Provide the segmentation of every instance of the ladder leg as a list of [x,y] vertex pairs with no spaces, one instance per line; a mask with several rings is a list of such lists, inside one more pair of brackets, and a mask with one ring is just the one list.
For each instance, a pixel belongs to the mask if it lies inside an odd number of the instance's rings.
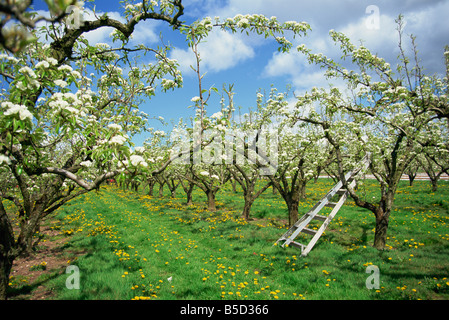
[[347,198],[348,193],[345,193],[336,204],[334,208],[327,218],[323,223],[311,240],[304,250],[302,252],[301,256],[306,256],[312,249],[318,240],[324,232],[334,217],[346,200]]

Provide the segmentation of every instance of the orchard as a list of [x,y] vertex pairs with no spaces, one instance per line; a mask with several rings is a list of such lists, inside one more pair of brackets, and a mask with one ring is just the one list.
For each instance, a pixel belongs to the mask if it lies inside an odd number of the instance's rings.
[[[197,191],[204,194],[206,212],[219,215],[216,196],[230,185],[243,202],[238,214],[244,222],[252,221],[252,208],[262,194],[278,194],[286,209],[282,220],[286,227],[293,225],[302,213],[301,203],[307,198],[307,188],[324,175],[343,182],[355,205],[369,213],[375,230],[372,246],[381,252],[386,249],[388,237],[394,236],[389,230],[389,222],[395,210],[395,201],[401,178],[426,171],[435,193],[441,177],[449,173],[449,108],[448,101],[449,48],[438,48],[446,62],[446,77],[427,74],[420,62],[416,38],[404,35],[404,16],[396,19],[399,50],[396,66],[391,65],[364,46],[354,44],[345,34],[331,30],[329,36],[341,54],[340,59],[330,58],[303,45],[295,47],[291,39],[307,38],[311,27],[307,22],[280,22],[274,17],[269,18],[259,14],[206,18],[190,23],[183,21],[186,12],[182,0],[143,1],[139,4],[122,0],[122,13],[127,21],[119,21],[105,14],[88,21],[77,21],[73,14],[82,9],[83,3],[74,1],[46,1],[53,18],[40,16],[25,0],[2,4],[0,71],[2,82],[0,125],[0,299],[6,299],[11,270],[15,259],[33,254],[41,239],[37,235],[42,225],[73,201],[87,195],[93,197],[112,181],[120,192],[136,192],[142,189],[149,198],[175,198],[184,193],[183,205],[192,206],[192,192]],[[202,73],[201,45],[214,30],[245,34],[249,37],[275,42],[280,54],[299,53],[312,65],[322,68],[327,79],[340,81],[345,86],[313,87],[300,94],[275,88],[257,93],[254,110],[238,118],[234,98],[237,93],[232,85],[204,88],[208,74]],[[184,81],[179,62],[171,58],[172,47],[166,43],[153,48],[142,44],[129,45],[137,26],[146,21],[158,21],[184,37],[195,59],[192,67],[198,89],[185,104],[194,110],[193,118],[179,120],[168,133],[153,129],[148,120],[158,114],[147,115],[138,108],[158,94],[169,94],[183,87]],[[353,188],[344,179],[345,173],[354,169],[368,153],[371,160],[366,174],[374,175],[378,196],[367,199],[362,174],[357,178],[357,186]],[[109,27],[114,45],[99,43],[93,45],[86,40],[86,33]],[[137,147],[132,138],[145,130],[151,137]],[[220,113],[207,111],[215,96],[220,97]],[[412,56],[407,56],[405,46],[413,46]],[[147,55],[152,57],[150,63],[141,63]]]

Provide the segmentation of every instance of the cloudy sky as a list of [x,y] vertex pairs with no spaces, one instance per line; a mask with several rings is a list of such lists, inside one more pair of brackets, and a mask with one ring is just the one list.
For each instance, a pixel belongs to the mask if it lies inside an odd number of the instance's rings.
[[[315,52],[320,52],[335,58],[341,55],[329,36],[329,30],[333,29],[345,33],[356,44],[362,42],[371,51],[384,58],[393,66],[397,63],[398,49],[398,36],[395,20],[399,14],[403,14],[406,24],[404,31],[405,35],[415,34],[422,64],[430,74],[444,74],[443,54],[445,45],[449,45],[449,29],[447,25],[447,14],[449,10],[449,0],[392,0],[388,1],[362,0],[224,0],[217,1],[205,0],[184,0],[185,12],[183,19],[188,23],[207,16],[224,18],[233,17],[238,14],[262,14],[268,17],[276,16],[280,22],[289,21],[304,21],[310,24],[312,31],[305,37],[294,39],[294,46],[304,43]],[[323,70],[308,64],[303,55],[296,52],[285,54],[278,53],[276,43],[261,36],[241,34],[229,34],[218,30],[211,34],[207,42],[200,47],[202,60],[201,71],[207,73],[204,79],[204,87],[216,86],[220,89],[223,84],[234,84],[236,106],[240,106],[243,113],[255,107],[256,95],[258,90],[269,92],[271,84],[280,91],[285,91],[288,84],[297,94],[314,86],[327,86],[327,80],[323,76]],[[179,60],[184,79],[184,88],[176,91],[160,95],[142,106],[142,111],[155,116],[162,116],[168,121],[172,119],[176,122],[181,117],[187,118],[193,115],[194,111],[188,108],[191,98],[198,95],[198,84],[195,75],[188,66],[193,63],[193,56],[187,46],[184,38],[160,22],[148,21],[139,25],[134,36],[134,43],[142,42],[148,45],[156,46],[161,43],[158,35],[162,34],[165,43],[170,43],[175,47],[170,57]],[[122,9],[119,1],[103,0],[95,0],[96,12],[109,12],[110,16],[121,20]],[[111,42],[108,38],[111,30],[104,29],[87,34],[90,43]],[[210,114],[219,111],[219,104],[212,103],[207,107]],[[406,48],[410,49],[410,40],[406,38]],[[135,143],[140,144],[142,138],[138,138]],[[160,128],[156,122],[150,124]]]

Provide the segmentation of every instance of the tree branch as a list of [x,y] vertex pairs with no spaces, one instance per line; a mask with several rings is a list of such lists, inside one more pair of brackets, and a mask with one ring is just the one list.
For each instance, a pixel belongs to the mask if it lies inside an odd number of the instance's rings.
[[178,12],[173,17],[159,13],[153,12],[144,12],[132,17],[127,23],[123,23],[117,20],[109,18],[107,15],[100,16],[98,20],[92,21],[85,21],[78,29],[66,30],[66,34],[61,38],[54,41],[51,45],[52,49],[56,52],[58,61],[61,62],[72,56],[73,46],[76,40],[84,33],[89,32],[104,27],[112,27],[119,31],[128,39],[134,31],[135,27],[139,21],[142,21],[150,19],[165,21],[176,28],[180,27],[181,23],[178,19],[183,13],[184,8],[181,0],[177,0],[172,3],[178,8]]

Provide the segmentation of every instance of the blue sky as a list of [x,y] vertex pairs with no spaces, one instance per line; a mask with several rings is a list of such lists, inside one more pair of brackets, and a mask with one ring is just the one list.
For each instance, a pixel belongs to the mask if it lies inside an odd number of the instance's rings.
[[[304,43],[316,52],[321,52],[335,58],[341,55],[330,39],[328,33],[332,29],[346,33],[357,45],[361,39],[365,46],[378,55],[384,58],[394,66],[399,52],[395,20],[399,14],[404,14],[406,23],[404,33],[416,35],[422,63],[430,74],[444,74],[443,54],[445,45],[449,44],[449,30],[446,16],[449,11],[449,0],[406,0],[402,1],[332,0],[222,0],[218,1],[202,0],[184,0],[185,15],[180,19],[188,23],[207,16],[224,18],[233,17],[237,14],[263,14],[268,17],[276,16],[280,22],[293,20],[308,22],[312,28],[307,37],[294,39],[294,46]],[[261,36],[236,34],[226,34],[217,31],[212,33],[207,43],[200,48],[203,60],[202,73],[207,72],[203,85],[206,89],[213,85],[220,89],[223,84],[234,84],[236,107],[240,106],[243,113],[255,107],[257,93],[259,89],[269,92],[271,84],[282,92],[288,84],[298,94],[315,86],[327,86],[328,82],[323,77],[324,70],[309,65],[302,54],[294,52],[287,54],[278,54],[276,43]],[[148,21],[139,25],[133,41],[155,46],[159,44],[159,36],[161,32],[165,43],[169,43],[175,47],[170,58],[176,58],[181,65],[184,81],[184,88],[160,94],[141,106],[141,110],[154,117],[162,116],[165,120],[177,122],[179,118],[189,118],[195,111],[189,108],[191,98],[198,95],[198,84],[196,76],[189,69],[192,58],[184,38],[177,32],[172,30],[163,22]],[[123,16],[123,9],[119,1],[98,0],[94,2],[98,13],[108,12],[110,16],[119,19]],[[92,45],[98,42],[111,42],[108,38],[111,30],[99,30],[86,35]],[[209,114],[219,111],[218,99],[214,99],[208,107]],[[156,121],[150,121],[149,125],[169,132],[169,127],[164,128]],[[135,145],[141,145],[146,135],[142,135],[134,139]],[[43,1],[35,1],[36,9],[44,9],[45,5]],[[91,7],[91,3],[86,3],[86,7]],[[376,24],[376,28],[371,24],[374,20]],[[333,85],[343,85],[334,81]]]

